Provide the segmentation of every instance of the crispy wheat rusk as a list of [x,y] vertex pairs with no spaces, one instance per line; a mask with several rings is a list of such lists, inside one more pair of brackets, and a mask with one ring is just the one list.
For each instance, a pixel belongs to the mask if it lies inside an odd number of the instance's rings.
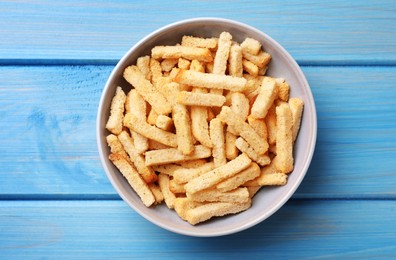
[[287,103],[283,103],[276,107],[277,124],[276,145],[277,162],[276,167],[279,172],[286,173],[290,173],[293,169],[293,165],[294,161],[293,156],[293,132],[292,134],[293,121],[291,109]]
[[293,144],[295,141],[300,127],[302,114],[304,105],[304,103],[301,99],[297,98],[290,98],[289,103],[290,108],[292,113],[293,121],[292,135],[293,137]]
[[267,66],[271,59],[271,55],[263,51],[260,51],[258,55],[253,55],[242,50],[243,56],[246,60],[248,60],[260,68]]
[[250,126],[254,129],[259,136],[265,140],[267,140],[268,136],[268,133],[266,124],[264,120],[262,119],[257,119],[251,116],[248,116],[248,122]]
[[275,80],[269,77],[264,77],[260,88],[259,93],[255,101],[252,106],[251,111],[251,115],[256,118],[265,118],[269,108],[270,108],[274,101],[277,96],[277,91],[276,84]]
[[159,186],[155,183],[152,183],[148,184],[148,185],[155,198],[155,204],[161,204],[164,199],[164,197]]
[[106,124],[106,129],[107,129],[112,133],[117,135],[118,134],[122,131],[122,123],[124,115],[125,103],[126,97],[125,93],[119,85],[116,89],[115,94],[111,102],[110,113],[110,115]]
[[185,189],[186,187],[186,192],[190,193],[194,193],[211,187],[215,185],[225,179],[231,177],[241,171],[247,168],[251,164],[251,159],[245,154],[241,154],[236,158],[221,166],[213,170],[203,174],[193,179],[186,184]]
[[184,35],[182,38],[181,46],[195,47],[206,48],[210,49],[214,49],[217,47],[218,39],[216,38],[203,38],[191,36]]
[[230,127],[231,125],[234,130],[249,143],[250,146],[259,154],[264,154],[268,149],[268,145],[267,141],[261,138],[249,124],[245,122],[234,112],[228,107],[223,106],[221,113],[217,116]]
[[184,186],[186,184],[182,183],[183,184],[178,183],[173,179],[171,179],[169,183],[169,188],[172,193],[177,194],[183,194],[183,196],[186,192]]
[[[147,109],[146,102],[142,97],[137,91],[136,89],[133,89],[128,93],[125,106],[126,108],[126,113],[131,113],[135,115],[137,117],[145,120],[146,118],[146,111]],[[134,142],[134,146],[140,155],[148,149],[148,139],[145,137],[133,131],[131,133]]]
[[153,84],[155,87],[157,82],[161,77],[162,79],[163,75],[161,65],[159,61],[155,59],[151,58],[150,61],[150,65],[149,63],[151,75],[151,82],[153,82]]
[[199,72],[187,70],[180,70],[176,76],[175,81],[181,84],[188,84],[195,87],[202,87],[210,89],[225,89],[233,91],[243,91],[245,87],[247,80],[244,78],[235,77],[227,75],[219,75]]
[[229,72],[229,74],[232,76],[238,77],[242,77],[243,73],[242,58],[242,51],[241,47],[237,44],[232,44],[230,50],[229,58],[228,63],[229,61],[229,68],[228,66]]
[[268,69],[268,66],[263,66],[265,67],[259,68],[258,75],[261,76],[265,76]]
[[214,169],[214,163],[212,162],[207,162],[205,164],[195,168],[191,168],[185,169],[186,168],[176,169],[173,173],[173,178],[175,182],[182,184],[182,183],[186,183],[191,180],[201,175]]
[[178,146],[178,148],[183,154],[188,155],[192,153],[194,149],[194,142],[191,130],[191,121],[188,110],[187,109],[185,105],[179,104],[175,104],[173,107],[173,118],[176,131],[177,140]]
[[150,110],[147,117],[147,123],[151,125],[155,125],[156,123],[156,121],[159,115],[154,109],[150,109]]
[[163,58],[161,59],[169,58],[176,59],[183,58],[189,60],[194,60],[194,59],[205,62],[210,62],[214,59],[213,58],[209,49],[203,48],[183,46],[155,46],[151,51],[152,58],[157,59]]
[[168,101],[171,106],[173,106],[175,103],[176,105],[176,100],[177,94],[181,91],[185,90],[185,86],[177,83],[175,82],[171,82],[164,84],[160,90],[159,88],[159,90],[164,96]]
[[193,71],[203,72],[203,73],[205,72],[205,68],[204,63],[197,60],[192,60],[190,66],[190,68],[189,69]]
[[223,123],[220,119],[216,118],[212,120],[211,119],[209,128],[210,136],[211,140],[213,144],[212,154],[215,167],[218,167],[224,165],[227,161],[225,151],[225,144],[224,125]]
[[145,101],[142,97],[137,91],[137,90],[132,88],[128,93],[126,97],[125,104],[125,113],[132,113],[136,115],[138,117],[142,117],[146,118],[147,109],[147,105]]
[[243,59],[242,62],[243,70],[250,74],[251,75],[255,77],[257,77],[259,70],[258,66],[257,66],[249,60]]
[[146,79],[143,73],[135,66],[130,66],[125,69],[124,74],[124,78],[131,84],[133,85],[138,92],[151,106],[158,114],[166,114],[170,113],[172,109],[171,106],[164,96],[152,85],[150,81]]
[[231,104],[230,108],[236,113],[240,115],[241,119],[246,120],[247,117],[250,111],[249,112],[250,108],[249,101],[244,94],[243,94],[239,92],[235,92],[231,94]]
[[223,181],[216,185],[216,187],[219,191],[224,192],[230,191],[235,189],[248,181],[252,180],[259,176],[261,172],[260,168],[256,163],[252,163],[249,167],[233,176]]
[[143,74],[147,80],[151,80],[150,63],[150,56],[142,56],[137,59],[137,63],[136,64],[139,69]]
[[213,74],[215,74],[224,75],[227,67],[227,63],[232,42],[232,36],[230,33],[226,32],[222,32],[219,37],[218,44],[218,46],[214,60]]
[[220,95],[213,94],[207,93],[202,93],[194,92],[182,91],[178,93],[177,98],[177,102],[181,104],[192,106],[214,106],[219,107],[223,105],[226,99],[224,96]]
[[169,117],[164,115],[158,115],[157,119],[156,120],[156,124],[155,122],[156,127],[157,127],[163,130],[170,132],[173,128],[173,122],[172,118]]
[[249,101],[253,99],[252,98],[257,96],[258,95],[261,84],[264,77],[262,76],[253,77],[252,75],[248,74],[243,74],[243,76],[247,81],[246,87],[244,91],[243,92],[249,100]]
[[145,154],[146,156],[145,158],[146,166],[160,165],[165,164],[172,163],[189,160],[193,160],[201,158],[206,158],[211,156],[211,149],[206,147],[202,145],[195,145],[193,153],[189,155],[185,155],[175,148],[164,149],[160,150],[147,151]]
[[211,139],[210,140],[208,121],[208,109],[205,107],[192,106],[190,110],[191,116],[192,125],[191,125],[193,136],[202,144],[210,148],[214,147],[213,146]]
[[249,202],[241,203],[219,202],[204,203],[205,204],[189,209],[185,213],[185,218],[190,224],[195,225],[197,224],[215,217],[238,213],[247,209],[251,207],[251,200],[247,201]]
[[249,197],[252,199],[256,193],[260,190],[262,186],[251,186],[247,187],[249,193]]
[[186,193],[187,197],[194,201],[203,202],[226,202],[243,203],[249,201],[249,193],[247,189],[248,188],[242,187],[232,190],[233,191],[222,192],[216,189],[208,189],[197,192],[192,194],[188,193]]
[[247,37],[240,45],[243,51],[243,52],[252,54],[253,55],[258,55],[261,49],[261,43],[258,41],[252,38]]
[[178,61],[178,67],[179,69],[183,69],[188,70],[190,67],[191,61],[183,58],[179,58]]
[[156,141],[152,139],[148,139],[149,145],[149,149],[147,150],[153,150],[166,149],[171,148],[171,147]]
[[165,203],[169,209],[173,209],[174,207],[174,202],[176,198],[175,194],[170,190],[170,179],[168,175],[159,173],[161,174],[158,175],[158,183],[159,185],[164,198]]
[[177,164],[185,168],[191,169],[193,168],[197,168],[201,166],[202,166],[207,163],[207,160],[203,158],[199,159],[194,159],[196,160],[183,161],[177,163]]
[[268,139],[268,143],[273,146],[276,142],[276,134],[277,130],[276,121],[276,110],[275,112],[276,107],[274,104],[269,110],[264,120],[266,124],[267,128]]
[[162,71],[166,72],[170,72],[175,66],[177,63],[178,65],[178,59],[164,59],[161,63],[161,67]]
[[129,158],[123,146],[116,135],[113,134],[109,134],[106,138],[107,143],[110,148],[111,153],[118,154],[119,154],[125,157],[129,163],[132,163]]
[[138,195],[141,199],[144,205],[148,207],[152,205],[155,201],[155,197],[148,186],[141,177],[139,173],[135,170],[133,166],[127,162],[127,161],[122,155],[116,154],[110,154],[109,158],[113,163],[120,171],[124,177],[125,177],[132,188]]
[[287,102],[289,99],[290,87],[288,83],[286,82],[280,82],[282,83],[277,83],[278,93],[278,98],[283,101]]
[[260,175],[256,178],[252,180],[248,181],[243,184],[243,186],[249,187],[254,186],[282,185],[286,184],[285,179],[287,182],[287,179],[277,178],[283,176],[276,173],[278,173],[276,167],[276,163],[277,159],[276,155],[272,160],[270,164],[264,167],[262,167]]
[[177,197],[174,202],[174,208],[176,212],[182,219],[187,221],[186,216],[186,212],[189,210],[199,206],[204,205],[204,203],[200,202],[193,201],[189,199],[186,197]]
[[157,180],[157,176],[152,168],[145,165],[145,161],[144,156],[138,153],[138,152],[134,146],[132,138],[129,135],[126,131],[122,131],[118,136],[119,140],[128,154],[130,159],[133,163],[139,173],[142,177],[146,183],[151,183]]
[[147,123],[143,120],[137,118],[133,115],[129,113],[125,115],[124,120],[124,125],[133,131],[135,131],[144,136],[148,138],[171,147],[177,147],[177,139],[176,134],[171,133],[158,128]]
[[235,144],[238,149],[242,152],[247,154],[253,161],[257,162],[260,166],[264,166],[269,164],[271,160],[270,159],[268,155],[258,155],[252,147],[241,137],[240,137],[236,139]]
[[180,170],[185,170],[186,168],[176,164],[163,164],[165,165],[160,165],[152,166],[152,169],[156,172],[166,174],[170,176],[174,176],[174,172],[177,170],[182,169]]
[[288,175],[283,173],[278,172],[276,168],[277,162],[277,157],[275,156],[269,165],[262,168],[261,173],[256,179],[247,182],[242,185],[247,187],[254,186],[279,186],[286,185],[287,183]]
[[277,172],[273,173],[271,173],[263,175],[260,179],[259,183],[263,186],[282,186],[287,184],[288,175],[283,173]]
[[238,155],[238,150],[235,145],[235,142],[237,138],[237,136],[232,133],[228,130],[229,127],[227,127],[227,132],[226,130],[225,137],[225,146],[226,158],[229,160],[235,159]]

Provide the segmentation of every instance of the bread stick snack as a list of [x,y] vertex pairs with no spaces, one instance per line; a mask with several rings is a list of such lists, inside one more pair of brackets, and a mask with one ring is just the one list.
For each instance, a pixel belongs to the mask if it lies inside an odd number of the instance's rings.
[[214,59],[213,58],[209,50],[205,48],[194,47],[182,46],[157,46],[152,49],[151,56],[155,59],[163,58],[161,59],[169,58],[176,59],[183,58],[189,60],[194,60],[194,59],[205,62],[210,62]]
[[117,87],[116,90],[115,95],[112,100],[111,104],[110,115],[108,120],[106,124],[106,129],[108,129],[111,133],[115,134],[119,134],[122,130],[122,123],[124,116],[124,106],[126,98],[125,92],[123,91],[121,87]]
[[194,207],[190,209],[185,212],[185,218],[190,224],[195,225],[199,223],[210,219],[214,217],[225,216],[225,215],[234,214],[243,211],[247,209],[251,206],[251,200],[247,201],[249,202],[242,203],[222,202],[218,202],[204,203],[201,205]]
[[176,148],[173,148],[157,150],[147,151],[145,154],[145,162],[147,166],[159,165],[178,162],[182,161],[193,160],[201,158],[206,158],[212,156],[211,149],[206,147],[202,145],[195,146],[192,154],[188,155],[183,154],[181,151]]
[[[132,113],[137,117],[142,119],[146,119],[146,116],[147,106],[145,101],[138,92],[134,89],[132,89],[128,94],[126,98],[125,107],[126,113]],[[138,132],[131,131],[131,133],[134,143],[134,145],[139,154],[140,154],[144,152],[148,149],[148,139],[145,137],[137,133]]]
[[116,154],[110,154],[109,158],[113,163],[120,171],[127,180],[128,182],[142,200],[143,203],[148,207],[152,205],[155,201],[155,198],[147,184],[140,176],[138,172],[134,169],[122,155]]
[[237,174],[230,178],[226,179],[226,180],[219,183],[216,187],[219,191],[224,192],[225,192],[236,189],[236,188],[249,181],[254,179],[260,175],[260,168],[256,163],[252,163],[249,167]]
[[186,91],[182,91],[178,93],[177,98],[177,103],[192,106],[216,106],[221,107],[227,99],[224,96],[215,94],[208,93],[190,92]]
[[133,141],[129,135],[126,131],[122,131],[118,136],[118,138],[128,154],[130,159],[135,167],[142,176],[142,177],[146,183],[151,183],[156,181],[157,180],[157,176],[151,167],[150,167],[145,164],[145,160],[143,156],[139,154],[137,150],[134,146]]
[[276,146],[277,162],[276,166],[277,170],[283,173],[290,173],[293,169],[294,160],[293,157],[293,121],[291,109],[287,103],[283,103],[276,108],[277,122]]
[[259,154],[263,154],[267,151],[268,147],[267,141],[260,138],[259,136],[249,124],[244,121],[235,113],[228,107],[223,107],[221,113],[219,114],[219,118],[228,125],[232,127],[238,134],[246,140],[255,151]]
[[152,126],[147,123],[143,120],[138,118],[131,114],[126,114],[124,118],[124,125],[133,131],[137,132],[143,136],[144,136],[149,139],[151,139],[169,146],[173,147],[177,147],[177,138],[176,134],[165,131],[154,126]]
[[226,154],[225,140],[224,129],[224,125],[222,121],[218,118],[216,118],[210,121],[210,136],[213,146],[212,152],[213,160],[215,167],[218,167],[223,165],[227,163]]
[[232,76],[238,77],[242,77],[243,73],[242,56],[242,47],[237,44],[232,44],[230,48],[229,59],[229,74]]
[[269,108],[271,107],[274,101],[277,96],[277,92],[276,83],[274,79],[267,77],[265,77],[262,82],[261,85],[258,96],[253,104],[251,109],[251,113],[254,118],[265,118]]
[[210,171],[195,178],[188,182],[185,186],[187,193],[193,193],[209,188],[218,183],[234,175],[248,167],[251,163],[251,159],[245,154],[241,154],[241,155],[226,164],[214,169],[214,170]]
[[224,89],[234,91],[244,91],[247,80],[243,78],[226,75],[218,75],[187,70],[180,70],[175,79],[175,81],[181,84],[188,84],[192,86],[198,87],[202,87],[210,89]]
[[229,32],[222,32],[217,37],[203,38],[192,35],[181,36],[179,44],[153,47],[150,55],[138,57],[135,64],[131,64],[125,68],[123,76],[128,86],[117,87],[110,105],[110,115],[105,126],[108,131],[106,139],[110,152],[109,159],[125,178],[146,207],[155,207],[162,205],[173,210],[184,220],[193,225],[215,218],[248,210],[254,202],[254,195],[269,186],[285,186],[294,167],[293,149],[301,124],[304,102],[299,97],[290,97],[292,87],[285,78],[266,75],[272,58],[259,41],[249,37],[240,42],[235,41]]
[[194,142],[191,130],[191,120],[186,106],[182,104],[175,104],[172,111],[175,128],[176,129],[177,145],[178,149],[184,154],[187,155],[191,154],[194,150]]
[[182,46],[195,47],[206,48],[211,49],[215,49],[217,46],[218,39],[214,38],[203,38],[191,36],[184,36],[183,35],[181,44]]
[[171,106],[163,95],[157,91],[153,85],[150,81],[146,79],[145,75],[135,66],[130,66],[125,69],[124,73],[124,77],[139,93],[151,106],[158,114],[167,114],[171,112]]
[[303,109],[304,104],[302,100],[298,98],[290,98],[289,102],[289,106],[291,110],[292,114],[293,122],[292,130],[293,142],[293,144],[297,136],[300,126]]

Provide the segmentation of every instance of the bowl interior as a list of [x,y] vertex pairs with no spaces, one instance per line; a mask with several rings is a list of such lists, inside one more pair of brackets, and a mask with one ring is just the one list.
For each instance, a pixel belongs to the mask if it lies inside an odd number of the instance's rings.
[[[284,204],[292,195],[302,181],[311,161],[316,141],[316,131],[317,127],[315,106],[312,94],[304,75],[295,61],[280,45],[267,35],[249,26],[233,21],[215,18],[199,18],[178,22],[164,27],[152,33],[140,41],[127,52],[117,65],[110,76],[102,94],[98,112],[97,129],[98,148],[105,171],[112,184],[125,202],[146,219],[163,228],[177,233],[194,236],[216,236],[229,234],[246,229],[266,219]],[[124,178],[108,159],[109,151],[105,138],[108,133],[105,126],[109,113],[109,108],[116,86],[121,86],[127,92],[131,87],[122,77],[123,70],[128,66],[136,63],[137,58],[144,55],[149,55],[152,48],[157,45],[173,45],[181,42],[182,35],[190,35],[202,37],[218,37],[223,30],[231,33],[234,40],[241,43],[246,37],[254,38],[261,42],[265,50],[273,56],[267,74],[271,76],[285,78],[291,87],[290,97],[300,97],[305,103],[300,131],[294,148],[295,164],[294,170],[289,176],[287,185],[280,187],[263,187],[254,197],[252,207],[247,211],[234,215],[214,219],[198,225],[192,226],[178,217],[174,211],[168,209],[164,204],[153,208],[146,208]]]

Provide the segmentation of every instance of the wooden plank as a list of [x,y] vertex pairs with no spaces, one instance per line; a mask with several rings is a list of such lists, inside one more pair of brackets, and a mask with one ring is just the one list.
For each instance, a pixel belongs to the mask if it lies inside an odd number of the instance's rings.
[[187,237],[169,232],[158,227],[144,219],[121,201],[1,201],[0,206],[0,252],[3,258],[10,259],[31,257],[50,258],[104,258],[127,257],[157,259],[169,258],[174,259],[198,258],[207,259],[212,257],[231,258],[260,258],[264,255],[271,258],[298,259],[305,258],[343,259],[347,258],[382,259],[391,259],[396,257],[396,226],[394,222],[395,201],[351,201],[291,200],[271,217],[254,227],[236,234],[218,238],[201,238]]
[[[113,66],[46,66],[18,67],[0,67],[0,143],[0,163],[1,167],[0,198],[10,199],[33,198],[55,198],[59,199],[76,198],[117,198],[116,193],[109,183],[99,160],[95,136],[95,124],[97,107],[102,89]],[[396,182],[394,157],[396,159],[396,87],[396,67],[302,67],[312,88],[316,102],[318,118],[318,137],[316,150],[312,164],[301,186],[295,196],[301,198],[396,198],[394,183]]]
[[255,27],[270,35],[287,49],[302,64],[396,64],[396,19],[395,14],[396,6],[393,0],[383,0],[373,3],[369,1],[351,1],[335,0],[322,2],[304,1],[266,1],[232,2],[232,5],[223,1],[211,1],[209,7],[207,1],[171,1],[165,4],[160,1],[122,2],[75,0],[63,2],[47,0],[43,1],[2,1],[0,5],[0,60],[1,64],[26,63],[71,63],[75,64],[100,62],[104,63],[115,62],[136,42],[149,33],[167,24],[184,19],[199,16],[228,18],[243,22]]
[[317,107],[318,123],[318,133],[316,150],[311,167],[299,190],[298,196],[305,197],[360,197],[394,198],[396,194],[393,177],[396,170],[396,166],[393,161],[396,156],[396,122],[392,119],[396,118],[396,92],[394,80],[396,80],[395,67],[369,67],[365,68],[349,67],[305,67],[303,69],[310,83]]
[[57,194],[61,196],[68,194],[114,194],[114,190],[109,183],[101,165],[96,145],[95,129],[97,108],[101,92],[111,71],[112,67],[76,66],[78,67],[13,67],[1,68],[0,99],[0,123],[1,127],[0,132],[0,158],[1,172],[4,177],[0,184],[1,194]]

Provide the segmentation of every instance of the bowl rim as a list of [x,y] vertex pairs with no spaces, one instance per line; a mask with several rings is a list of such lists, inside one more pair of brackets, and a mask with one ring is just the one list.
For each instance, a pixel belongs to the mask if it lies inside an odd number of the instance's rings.
[[[268,218],[280,209],[292,196],[300,185],[306,174],[311,163],[315,149],[317,138],[317,115],[315,103],[311,89],[306,78],[299,65],[287,50],[270,36],[256,28],[247,24],[234,20],[224,18],[210,17],[197,17],[193,18],[185,19],[170,23],[155,30],[148,34],[133,45],[122,57],[117,63],[110,74],[102,91],[98,107],[96,121],[96,138],[99,155],[102,166],[111,184],[121,198],[125,202],[141,216],[152,223],[166,230],[179,234],[197,237],[214,237],[228,235],[242,231],[254,226]],[[108,91],[112,86],[111,84],[117,72],[121,68],[132,53],[149,39],[162,32],[178,26],[198,22],[219,22],[228,24],[239,27],[243,27],[248,30],[263,36],[277,48],[292,64],[297,70],[301,81],[307,86],[307,95],[311,105],[312,124],[309,125],[312,135],[307,146],[308,151],[307,159],[301,170],[299,177],[292,187],[289,188],[286,194],[272,209],[261,216],[258,216],[255,220],[243,225],[220,231],[208,233],[196,233],[170,226],[157,221],[150,216],[146,215],[137,208],[133,203],[129,201],[116,183],[106,164],[107,159],[101,143],[103,131],[102,126],[101,116]]]

